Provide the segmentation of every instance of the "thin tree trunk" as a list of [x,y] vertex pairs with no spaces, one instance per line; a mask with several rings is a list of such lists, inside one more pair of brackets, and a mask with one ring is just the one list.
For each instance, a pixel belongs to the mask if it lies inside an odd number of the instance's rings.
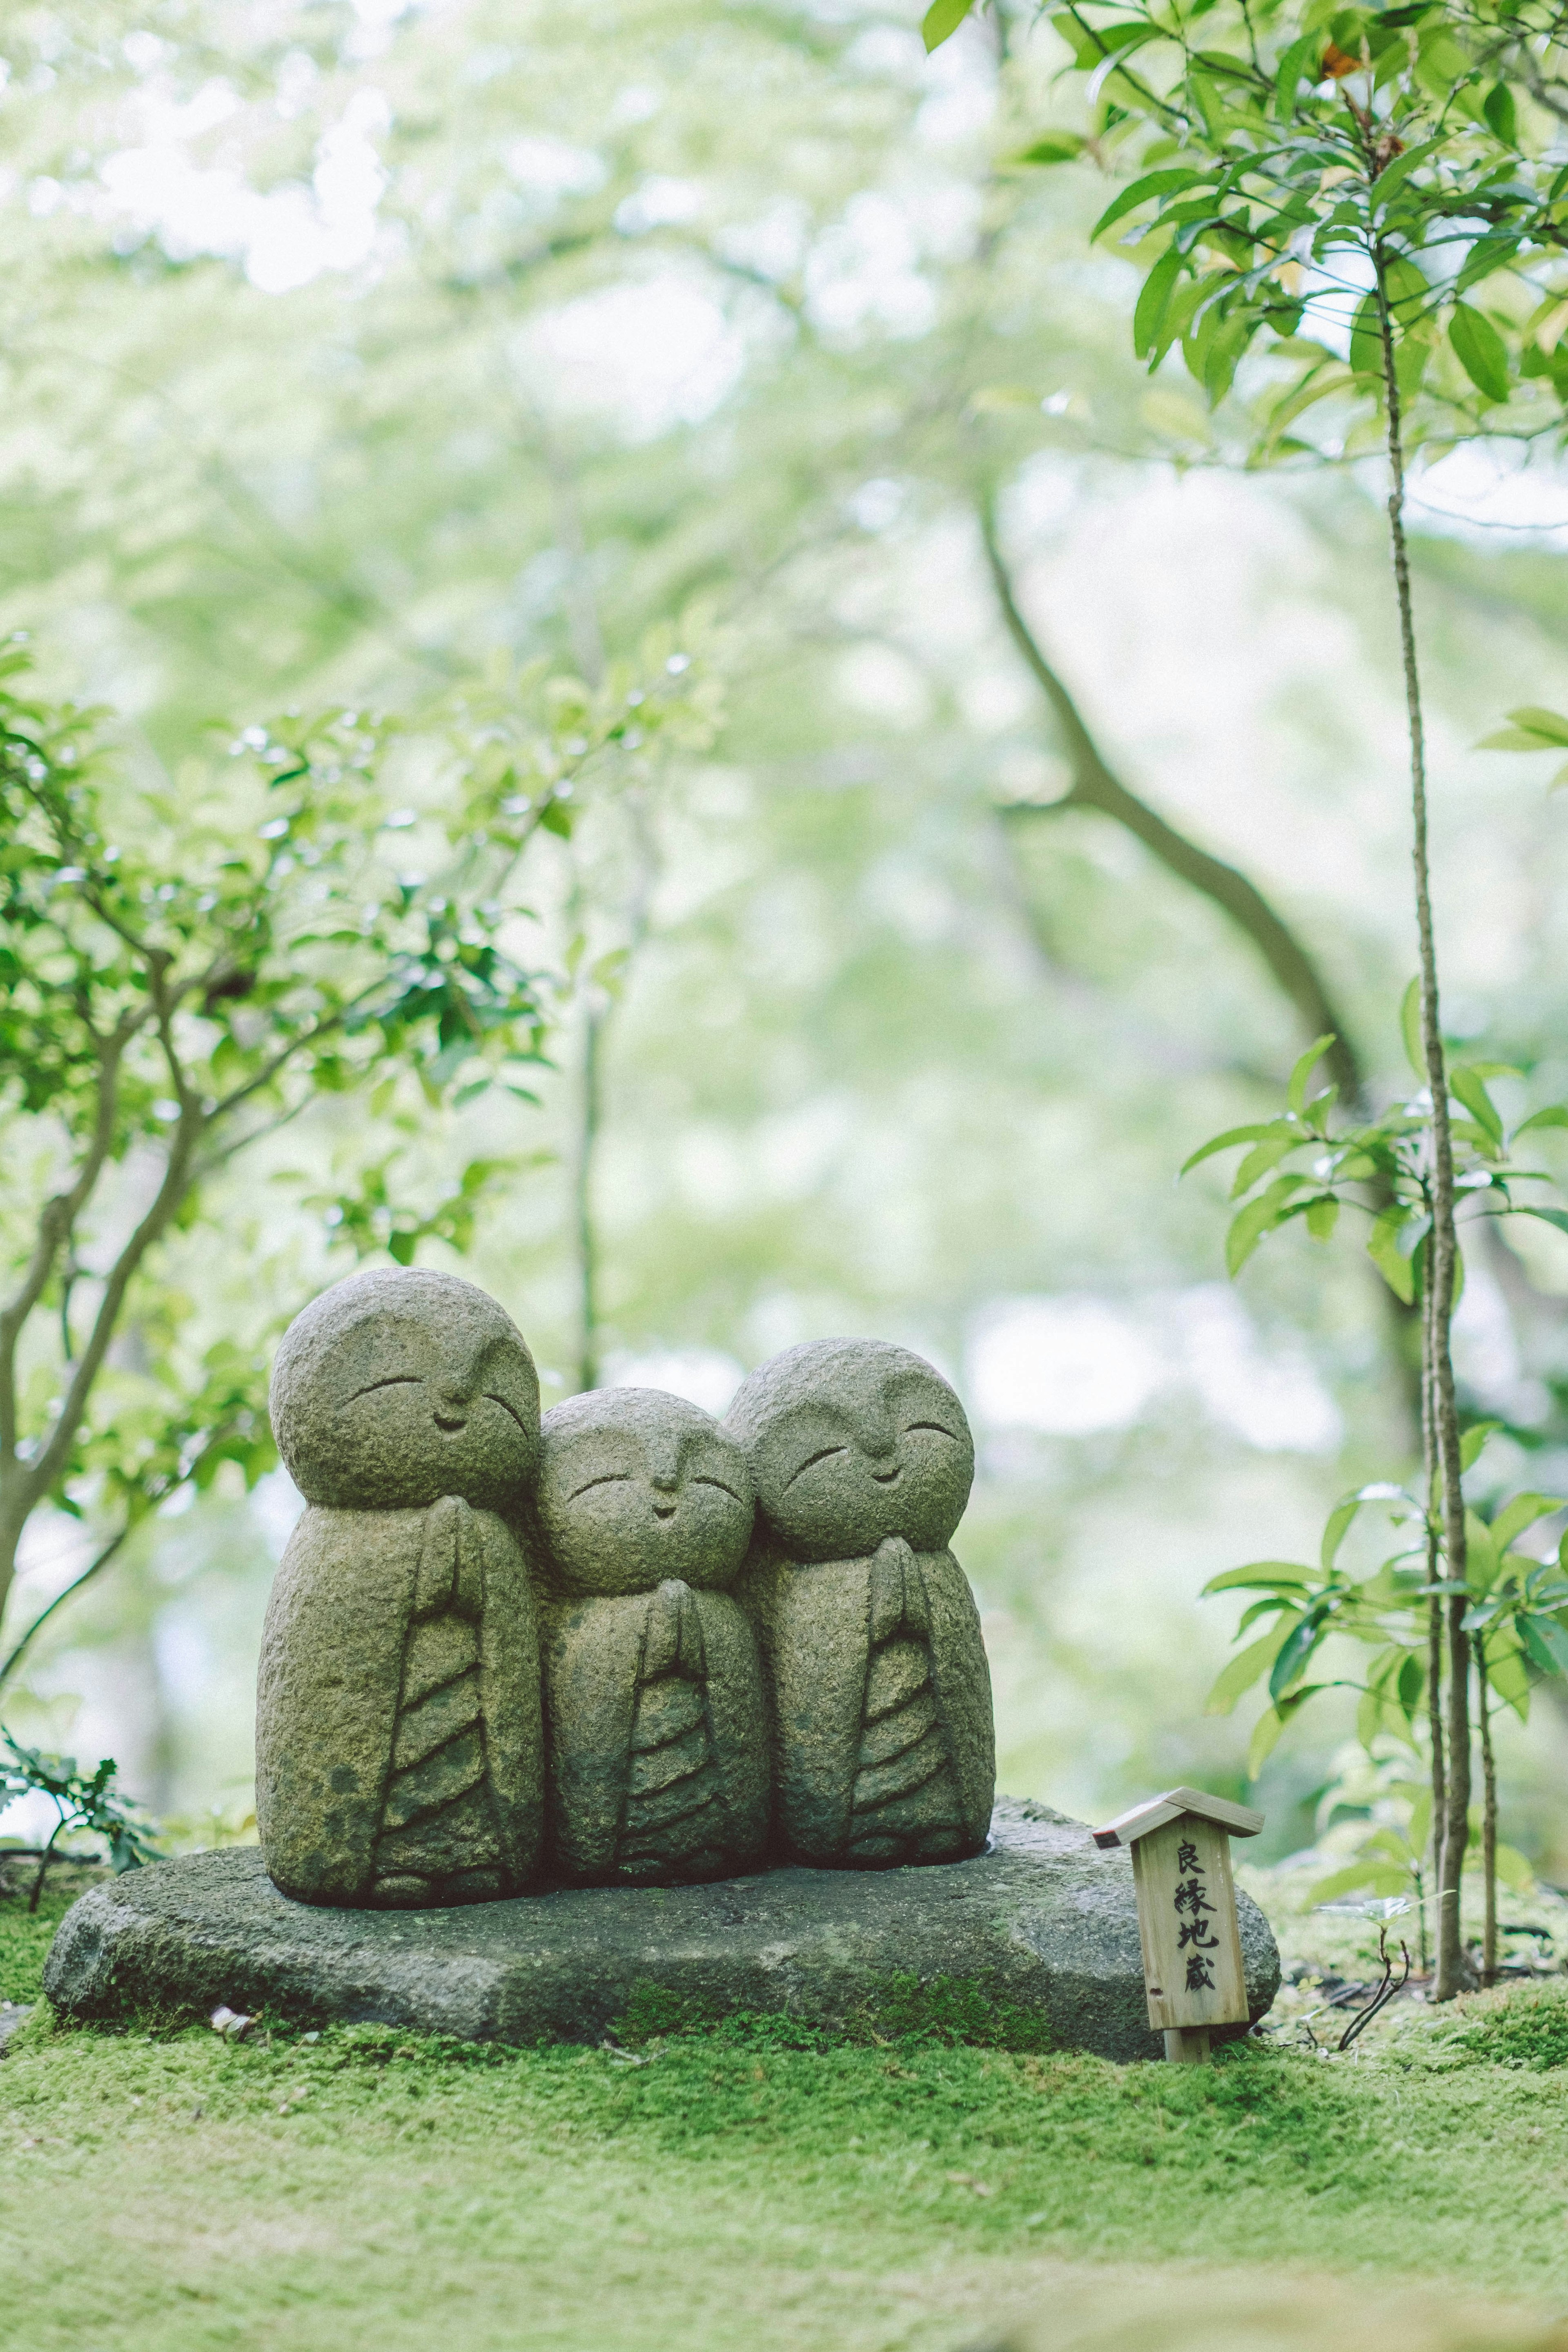
[[584,1392],[598,1388],[601,1370],[598,1347],[597,1244],[593,1196],[594,1166],[602,1115],[602,1034],[604,1016],[596,1003],[585,1003],[580,1078],[578,1151],[574,1174],[574,1203],[579,1285],[579,1354],[576,1385]]
[[25,1516],[19,1525],[13,1524],[8,1516],[0,1526],[0,1627],[4,1626],[6,1610],[15,1580],[16,1555],[22,1530],[26,1524]]
[[[1421,1032],[1431,1103],[1431,1193],[1433,1220],[1427,1255],[1432,1303],[1433,1412],[1443,1504],[1445,1582],[1464,1584],[1467,1557],[1458,1423],[1450,1341],[1458,1261],[1452,1146],[1430,889],[1424,730],[1404,515],[1405,490],[1401,408],[1384,253],[1380,247],[1374,255],[1387,419],[1386,444],[1391,473],[1388,513],[1405,689],[1411,762],[1412,854],[1419,951]],[[1444,1612],[1448,1680],[1447,1717],[1447,1763],[1440,1882],[1436,1999],[1445,2000],[1462,1990],[1469,1975],[1462,1937],[1460,1890],[1468,1839],[1471,1778],[1468,1636],[1464,1628],[1467,1597],[1461,1592],[1448,1596]],[[1369,151],[1369,177],[1376,174]]]
[[1484,1783],[1483,1843],[1484,1898],[1485,1905],[1482,1959],[1482,1984],[1489,1987],[1495,1982],[1497,1972],[1497,1788],[1495,1760],[1491,1733],[1491,1707],[1489,1700],[1484,1635],[1478,1634],[1476,1644],[1479,1718]]
[[[1441,1598],[1434,1591],[1427,1601],[1427,1691],[1431,1802],[1430,1842],[1432,1863],[1429,1885],[1436,1889],[1442,1885],[1442,1854],[1446,1809],[1446,1752],[1443,1709],[1444,1616]],[[1422,1277],[1422,1374],[1421,1384],[1426,1529],[1426,1581],[1430,1588],[1439,1581],[1441,1563],[1438,1516],[1438,1480],[1433,1351],[1432,1286],[1428,1253]],[[1426,1971],[1427,1921],[1422,1912],[1423,1972]]]

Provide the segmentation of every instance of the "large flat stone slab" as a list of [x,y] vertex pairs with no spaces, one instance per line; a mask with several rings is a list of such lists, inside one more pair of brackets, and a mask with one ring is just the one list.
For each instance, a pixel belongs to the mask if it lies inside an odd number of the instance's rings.
[[[1100,1851],[1087,1828],[1038,1804],[1002,1801],[986,1853],[964,1862],[868,1873],[785,1868],[705,1885],[561,1891],[461,1907],[403,1912],[326,1909],[300,1904],[277,1892],[256,1848],[228,1849],[156,1864],[92,1888],[63,1919],[46,1966],[45,1992],[58,2011],[83,2020],[115,2020],[144,2011],[265,2010],[311,2023],[366,2021],[480,2042],[595,2042],[655,1992],[708,2012],[782,2011],[832,2028],[876,2008],[894,1977],[976,1981],[994,2001],[1045,2013],[1054,2045],[1124,2060],[1159,2058],[1163,2044],[1148,2027],[1130,1858],[1123,1850]],[[1252,2017],[1267,2012],[1279,1984],[1279,1951],[1260,1911],[1241,1895],[1241,1935]]]

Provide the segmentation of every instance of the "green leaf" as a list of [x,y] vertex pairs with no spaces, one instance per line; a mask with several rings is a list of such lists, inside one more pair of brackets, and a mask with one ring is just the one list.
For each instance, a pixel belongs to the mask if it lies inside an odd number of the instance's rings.
[[1461,1472],[1467,1471],[1474,1465],[1489,1436],[1504,1425],[1500,1420],[1489,1419],[1472,1423],[1462,1434],[1460,1445]]
[[1508,1550],[1518,1536],[1541,1519],[1568,1507],[1568,1499],[1535,1492],[1525,1492],[1514,1497],[1490,1524],[1491,1539],[1500,1554]]
[[1184,1176],[1210,1156],[1242,1142],[1249,1142],[1278,1133],[1283,1122],[1276,1120],[1242,1126],[1228,1129],[1211,1139],[1196,1150],[1183,1164],[1178,1175]]
[[1521,1649],[1515,1647],[1501,1649],[1495,1638],[1488,1640],[1486,1660],[1487,1680],[1501,1699],[1523,1720],[1528,1720],[1531,1683]]
[[1321,1603],[1298,1621],[1288,1633],[1269,1672],[1268,1696],[1277,1705],[1286,1696],[1329,1631]]
[[1508,1213],[1530,1216],[1552,1225],[1561,1231],[1568,1233],[1568,1212],[1548,1207],[1521,1204],[1511,1209]]
[[1276,1627],[1237,1654],[1219,1675],[1205,1699],[1205,1714],[1224,1715],[1231,1712],[1240,1696],[1267,1671],[1292,1630],[1288,1622]]
[[1224,1572],[1206,1582],[1201,1590],[1201,1598],[1222,1591],[1238,1589],[1267,1591],[1305,1588],[1312,1582],[1315,1571],[1297,1563],[1269,1560],[1253,1563]]
[[1089,234],[1089,243],[1094,242],[1110,227],[1144,202],[1196,185],[1203,180],[1204,174],[1188,167],[1173,167],[1146,173],[1121,190],[1101,215]]
[[1407,1307],[1415,1302],[1415,1274],[1414,1256],[1400,1250],[1399,1240],[1413,1213],[1404,1203],[1396,1203],[1381,1212],[1374,1220],[1366,1250],[1391,1289]]
[[1409,983],[1402,999],[1400,1017],[1401,1033],[1408,1063],[1418,1080],[1425,1083],[1427,1077],[1421,1024],[1421,982],[1418,974]]
[[1083,152],[1085,142],[1079,134],[1065,131],[1046,134],[1012,160],[1016,163],[1041,166],[1050,165],[1076,159]]
[[1515,100],[1507,81],[1500,80],[1488,94],[1482,109],[1486,121],[1496,135],[1505,145],[1517,148],[1518,138]]
[[1264,1762],[1276,1746],[1283,1729],[1300,1708],[1321,1685],[1310,1685],[1264,1712],[1255,1727],[1249,1744],[1246,1771],[1249,1780],[1256,1780]]
[[1238,1213],[1228,1230],[1226,1245],[1226,1270],[1234,1279],[1267,1233],[1279,1224],[1287,1213],[1291,1194],[1301,1189],[1308,1180],[1300,1177],[1279,1178]]
[[934,0],[922,20],[922,36],[926,51],[930,54],[950,38],[969,14],[973,0]]
[[1145,358],[1153,348],[1177,282],[1184,268],[1184,257],[1170,249],[1155,262],[1140,293],[1133,316],[1133,346],[1136,356]]
[[1374,1500],[1388,1501],[1406,1499],[1403,1488],[1388,1482],[1373,1482],[1343,1497],[1334,1508],[1326,1523],[1321,1549],[1321,1564],[1325,1574],[1331,1571],[1345,1535],[1363,1503]]
[[1516,1622],[1526,1650],[1534,1664],[1546,1675],[1568,1674],[1568,1632],[1552,1617],[1534,1612],[1521,1612]]
[[1540,1128],[1568,1128],[1568,1106],[1559,1104],[1549,1106],[1525,1118],[1513,1132],[1513,1142],[1531,1129]]
[[1256,1780],[1263,1765],[1278,1742],[1285,1727],[1287,1717],[1275,1708],[1270,1706],[1259,1718],[1254,1728],[1249,1743],[1246,1769],[1247,1780]]
[[1284,52],[1276,69],[1275,109],[1280,121],[1289,121],[1295,114],[1297,95],[1303,79],[1311,87],[1318,79],[1324,43],[1321,33],[1310,32],[1291,44]]
[[1316,1040],[1298,1060],[1293,1068],[1288,1084],[1287,1097],[1289,1108],[1300,1118],[1306,1106],[1307,1089],[1316,1066],[1329,1047],[1335,1043],[1334,1033],[1327,1033]]
[[1568,719],[1542,706],[1524,706],[1507,713],[1510,726],[1482,740],[1477,748],[1530,751],[1568,746]]
[[1292,1151],[1299,1148],[1303,1139],[1300,1130],[1289,1129],[1282,1135],[1275,1135],[1258,1141],[1242,1159],[1232,1184],[1229,1197],[1234,1201],[1241,1197]]
[[1341,1203],[1333,1194],[1323,1194],[1308,1204],[1305,1210],[1305,1220],[1310,1235],[1314,1239],[1326,1242],[1331,1238],[1338,1222]]
[[1489,1097],[1483,1082],[1474,1071],[1463,1066],[1450,1067],[1448,1074],[1449,1091],[1472,1115],[1496,1144],[1500,1145],[1503,1136],[1503,1122]]
[[1483,1595],[1490,1591],[1500,1569],[1499,1550],[1490,1528],[1472,1509],[1465,1512],[1467,1561],[1466,1566],[1467,1590]]
[[1449,342],[1469,379],[1490,401],[1502,402],[1510,397],[1511,387],[1506,347],[1494,326],[1481,311],[1468,304],[1456,301],[1448,330]]

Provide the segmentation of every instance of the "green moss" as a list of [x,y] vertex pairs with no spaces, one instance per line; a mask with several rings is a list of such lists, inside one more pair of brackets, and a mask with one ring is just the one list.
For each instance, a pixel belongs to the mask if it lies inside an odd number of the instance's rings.
[[[1011,2030],[982,1986],[899,1983],[837,2043],[779,2016],[705,2020],[638,1998],[637,2047],[521,2051],[418,2037],[383,2026],[262,2032],[236,2046],[209,2031],[55,2031],[42,2012],[0,2065],[0,2258],[7,2335],[35,2352],[194,2352],[286,2344],[289,2352],[426,2352],[432,2332],[470,2352],[945,2352],[995,2337],[997,2314],[1047,2294],[1058,2262],[1253,2264],[1411,2274],[1561,2306],[1568,2298],[1568,2233],[1542,2224],[1544,2184],[1568,2176],[1568,2067],[1521,2061],[1520,2034],[1558,2032],[1564,1996],[1483,2000],[1420,2037],[1429,2065],[1234,2044],[1209,2067],[1114,2066],[1091,2058],[983,2045]],[[31,1941],[0,1904],[0,1948],[17,1984]],[[1466,2055],[1437,2063],[1446,2037]]]
[[1052,2047],[1048,2021],[1042,2011],[1010,2001],[980,1979],[941,1977],[925,1983],[912,1973],[898,1973],[880,1981],[848,2009],[841,2029],[830,2030],[779,2013],[720,2012],[699,1999],[648,1983],[634,1987],[626,2012],[616,2022],[615,2038],[634,2048],[668,2036],[700,2034],[728,2044],[805,2051],[899,2044],[968,2045],[1039,2054]]
[[1402,2063],[1442,2067],[1478,2065],[1500,2066],[1538,2073],[1568,2067],[1568,1986],[1559,1981],[1500,1990],[1464,2000],[1452,2013],[1407,2028],[1393,2044],[1390,2055]]
[[67,1868],[50,1871],[36,1914],[28,1914],[27,1904],[33,1875],[31,1867],[0,1862],[0,2002],[33,2002],[40,1997],[43,1965],[58,1922],[87,1882],[81,1871]]

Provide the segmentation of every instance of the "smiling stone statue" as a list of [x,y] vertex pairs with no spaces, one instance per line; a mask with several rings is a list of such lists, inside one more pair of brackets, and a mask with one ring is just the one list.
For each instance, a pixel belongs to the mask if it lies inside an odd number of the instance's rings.
[[413,1269],[364,1272],[325,1292],[290,1325],[274,1364],[269,1407],[280,1454],[307,1501],[273,1585],[263,1637],[258,1703],[258,1819],[266,1867],[283,1893],[311,1903],[392,1908],[472,1901],[519,1892],[536,1868],[542,1831],[542,1746],[536,1612],[525,1560],[501,1509],[515,1509],[538,1458],[539,1382],[529,1350],[511,1321],[489,1296],[457,1277]]
[[793,1348],[758,1370],[740,1390],[724,1423],[747,1449],[759,1506],[758,1536],[739,1591],[757,1627],[771,1703],[776,1836],[787,1859],[818,1865],[870,1866],[955,1861],[981,1851],[987,1836],[994,1792],[994,1745],[989,1675],[973,1598],[948,1544],[967,1500],[974,1470],[972,1435],[956,1393],[924,1360],[889,1343],[842,1339]]
[[758,1865],[765,1843],[769,1806],[767,1738],[760,1674],[751,1626],[728,1591],[745,1557],[754,1518],[751,1484],[742,1451],[705,1412],[668,1393],[630,1388],[591,1391],[554,1407],[544,1418],[535,1505],[547,1597],[543,1608],[552,1868],[570,1883],[670,1883],[718,1877]]

